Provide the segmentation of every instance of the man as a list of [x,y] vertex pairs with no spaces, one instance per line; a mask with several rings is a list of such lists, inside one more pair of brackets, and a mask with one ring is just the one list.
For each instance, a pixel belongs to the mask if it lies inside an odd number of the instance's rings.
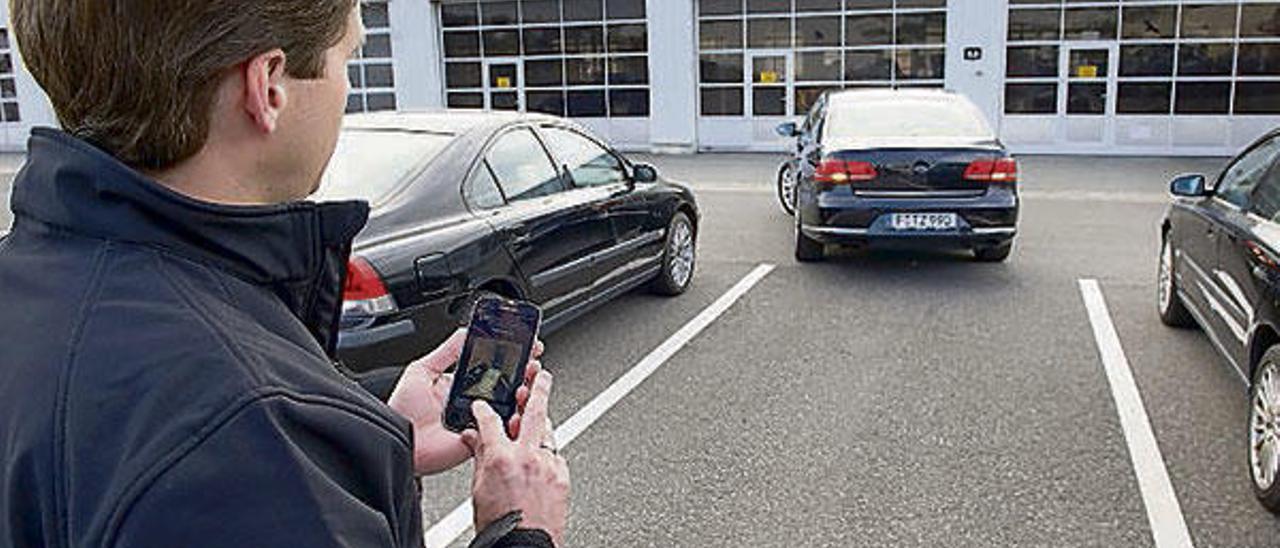
[[552,377],[531,362],[531,378],[518,395],[524,413],[506,428],[488,406],[475,406],[480,431],[457,436],[441,427],[441,412],[452,380],[442,371],[458,357],[463,334],[408,369],[385,405],[338,372],[332,361],[343,277],[351,240],[368,217],[365,203],[306,204],[334,148],[348,91],[345,64],[364,40],[356,0],[11,0],[12,27],[28,66],[50,99],[65,132],[35,129],[26,165],[13,184],[13,231],[0,242],[0,489],[0,545],[23,547],[421,546],[423,533],[415,475],[438,473],[476,455],[473,493],[479,542],[499,546],[549,546],[563,541],[569,487],[567,466],[554,452],[546,412]]

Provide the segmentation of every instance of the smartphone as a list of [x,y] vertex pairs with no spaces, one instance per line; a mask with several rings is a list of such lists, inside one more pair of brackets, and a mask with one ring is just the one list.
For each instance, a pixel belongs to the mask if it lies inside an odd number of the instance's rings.
[[540,309],[531,303],[494,297],[486,297],[479,300],[474,306],[467,336],[455,372],[449,399],[444,412],[444,424],[450,431],[459,432],[477,426],[470,406],[477,399],[486,401],[502,419],[505,426],[516,411],[516,389],[523,384],[526,369],[540,326],[542,314]]

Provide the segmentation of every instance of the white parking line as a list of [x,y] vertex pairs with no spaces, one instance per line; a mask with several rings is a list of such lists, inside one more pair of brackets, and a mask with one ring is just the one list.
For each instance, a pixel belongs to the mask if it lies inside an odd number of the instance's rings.
[[1172,486],[1160,451],[1117,333],[1111,320],[1105,300],[1097,280],[1081,278],[1079,285],[1127,444],[1131,462],[1138,482],[1156,548],[1193,547],[1178,500]]
[[[564,448],[663,365],[670,358],[710,325],[775,268],[773,264],[760,264],[730,289],[656,348],[555,430],[555,438],[559,447]],[[446,547],[471,528],[473,516],[471,499],[467,499],[443,519],[426,531],[425,544],[427,548]]]

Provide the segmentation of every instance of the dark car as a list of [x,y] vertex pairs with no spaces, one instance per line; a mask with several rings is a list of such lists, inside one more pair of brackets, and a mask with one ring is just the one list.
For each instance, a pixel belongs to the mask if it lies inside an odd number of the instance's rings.
[[884,247],[954,247],[972,249],[980,261],[1004,261],[1011,253],[1019,213],[1018,166],[987,125],[981,112],[964,96],[946,91],[906,90],[900,91],[843,91],[826,94],[816,102],[801,126],[791,122],[778,127],[780,135],[797,137],[796,154],[780,168],[778,178],[779,196],[784,208],[795,215],[795,255],[798,261],[822,260],[826,244]]
[[1158,311],[1163,322],[1174,327],[1201,326],[1211,342],[1250,387],[1251,409],[1247,430],[1248,466],[1255,494],[1264,506],[1274,512],[1280,512],[1280,410],[1280,314],[1276,311],[1280,301],[1280,131],[1261,139],[1236,158],[1213,181],[1200,174],[1179,175],[1170,185],[1174,198],[1162,223],[1162,245],[1158,274]]
[[433,348],[469,318],[472,302],[487,293],[533,301],[544,309],[543,333],[553,331],[581,313],[642,284],[664,295],[684,293],[693,277],[699,214],[693,194],[687,188],[661,180],[653,166],[633,163],[573,122],[546,116],[468,111],[356,115],[348,118],[317,200],[368,199],[372,210],[367,226],[356,239],[346,281],[338,356],[355,371],[405,364]]

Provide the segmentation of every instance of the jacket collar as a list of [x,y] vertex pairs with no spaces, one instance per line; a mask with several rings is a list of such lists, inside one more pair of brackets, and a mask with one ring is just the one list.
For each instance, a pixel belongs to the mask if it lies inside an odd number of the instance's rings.
[[48,128],[34,128],[29,142],[27,162],[14,181],[11,207],[19,223],[26,218],[86,236],[149,246],[226,271],[253,284],[269,288],[304,323],[329,355],[334,352],[343,281],[352,240],[363,227],[370,211],[364,202],[300,202],[266,206],[229,206],[198,201],[175,192],[123,164],[100,149],[60,131]]

